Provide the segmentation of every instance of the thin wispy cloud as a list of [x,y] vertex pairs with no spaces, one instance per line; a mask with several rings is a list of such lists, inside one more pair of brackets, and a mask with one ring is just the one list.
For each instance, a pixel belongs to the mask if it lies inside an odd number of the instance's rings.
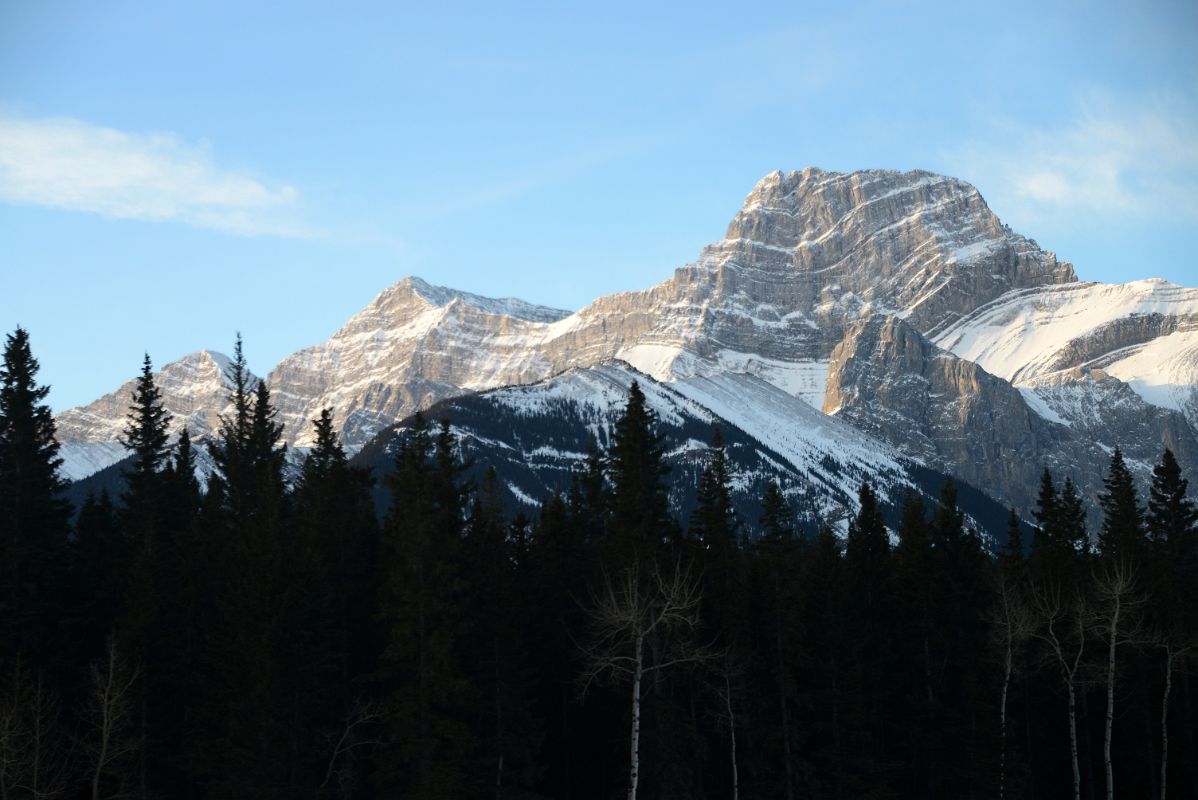
[[28,205],[91,213],[114,219],[169,221],[240,235],[308,238],[313,234],[299,222],[299,193],[293,186],[269,183],[217,165],[207,145],[189,143],[172,134],[130,133],[69,118],[34,118],[0,110],[0,201],[20,205]]
[[1150,217],[1173,223],[1198,222],[1198,118],[1181,99],[1160,98],[1147,102],[1117,102],[1107,95],[1091,94],[1076,103],[1074,116],[1067,124],[1042,128],[1000,120],[992,120],[991,137],[974,140],[945,156],[952,169],[974,182],[1000,210],[1022,222],[1060,219],[1081,213],[1102,216]]

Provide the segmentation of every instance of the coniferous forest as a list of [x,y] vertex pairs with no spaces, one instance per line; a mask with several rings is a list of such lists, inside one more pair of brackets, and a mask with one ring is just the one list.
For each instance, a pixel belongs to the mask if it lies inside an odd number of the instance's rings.
[[[469,482],[448,421],[415,418],[384,475],[351,466],[327,411],[313,422],[316,443],[291,480],[268,385],[251,380],[239,344],[231,371],[231,410],[211,442],[172,437],[148,356],[129,406],[122,490],[89,495],[78,509],[65,501],[53,419],[26,331],[6,337],[0,380],[0,800],[23,798],[899,798],[1177,798],[1198,796],[1198,513],[1171,452],[1164,450],[1145,494],[1117,449],[1107,464],[1074,465],[1105,472],[1105,493],[1082,498],[1069,475],[1044,471],[1033,520],[1012,514],[1007,542],[984,542],[967,524],[950,481],[934,506],[908,496],[897,530],[887,530],[876,493],[866,482],[846,535],[799,536],[784,495],[771,486],[760,519],[737,519],[717,429],[692,516],[675,520],[666,497],[670,482],[652,412],[635,386],[609,445],[531,517],[506,515],[493,474]],[[371,496],[376,483],[388,488],[391,504],[381,518]],[[201,447],[215,466],[205,487],[195,474]],[[1094,503],[1101,509],[1101,529],[1086,528]]]

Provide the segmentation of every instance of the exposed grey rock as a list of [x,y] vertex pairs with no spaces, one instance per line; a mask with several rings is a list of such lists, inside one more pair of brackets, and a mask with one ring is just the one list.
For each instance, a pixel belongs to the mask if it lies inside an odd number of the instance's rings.
[[1099,522],[1094,498],[1102,491],[1101,479],[1115,446],[1120,446],[1141,480],[1146,482],[1163,446],[1171,447],[1187,471],[1198,470],[1198,443],[1181,413],[1147,404],[1123,382],[1095,370],[1062,377],[1055,385],[1035,389],[1035,396],[1059,417],[1055,423],[1031,408],[1026,393],[972,363],[937,347],[905,321],[894,316],[875,316],[854,326],[833,352],[824,410],[926,462],[983,488],[1027,515],[1034,505],[1040,473],[1046,466],[1061,480],[1069,474],[1089,501],[1092,524]]
[[[442,400],[497,387],[537,383],[570,369],[622,359],[658,379],[684,385],[729,374],[751,374],[788,394],[829,410],[907,453],[984,486],[1001,499],[1027,509],[1027,492],[1043,466],[1095,476],[1116,444],[1135,455],[1138,470],[1167,443],[1189,460],[1198,416],[1198,291],[1151,280],[1118,286],[1077,283],[1072,267],[1003,225],[969,183],[929,173],[870,170],[845,174],[811,169],[768,175],[753,188],[722,239],[656,287],[601,297],[574,314],[513,300],[493,300],[407,278],[382,293],[329,340],[286,357],[268,376],[289,444],[303,446],[311,440],[310,420],[328,406],[351,452],[396,421]],[[103,400],[59,416],[63,442],[91,446],[89,469],[110,456],[128,401]],[[224,403],[217,371],[195,372],[191,389],[167,375],[168,408],[200,414],[192,430],[211,430]],[[731,406],[719,412],[734,424],[752,409]],[[1108,373],[1099,380],[1089,370],[1097,365]]]

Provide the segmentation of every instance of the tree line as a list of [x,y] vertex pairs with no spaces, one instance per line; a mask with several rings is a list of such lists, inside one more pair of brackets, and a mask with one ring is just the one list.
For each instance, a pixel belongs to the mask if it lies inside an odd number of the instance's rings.
[[[950,480],[935,504],[909,492],[897,528],[887,529],[876,490],[866,481],[844,537],[827,527],[805,538],[782,491],[768,487],[760,520],[738,519],[732,500],[733,479],[717,429],[691,517],[672,517],[664,443],[642,392],[635,384],[609,441],[531,516],[506,514],[496,473],[469,482],[450,423],[416,417],[398,439],[390,472],[376,477],[350,464],[327,409],[312,423],[315,442],[291,482],[269,386],[251,379],[239,339],[230,371],[230,409],[210,442],[193,443],[185,429],[173,442],[148,355],[136,384],[122,441],[130,452],[120,495],[93,494],[75,511],[64,499],[54,422],[25,330],[7,335],[0,378],[0,798],[610,798],[1009,798],[1188,797],[1198,791],[1194,658],[1198,650],[1198,514],[1173,455],[1165,450],[1144,500],[1118,449],[1107,468],[1100,531],[1086,530],[1087,506],[1071,479],[1044,472],[1032,526],[1012,512],[1007,542],[986,543],[967,523]],[[391,505],[381,519],[371,498],[376,479],[390,489]],[[204,487],[195,475],[201,445],[214,468]]]

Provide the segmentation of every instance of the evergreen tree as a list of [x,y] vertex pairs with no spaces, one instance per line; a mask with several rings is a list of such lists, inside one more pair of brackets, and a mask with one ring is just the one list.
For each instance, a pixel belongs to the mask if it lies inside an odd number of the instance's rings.
[[1054,549],[1059,539],[1058,507],[1059,503],[1059,495],[1050,472],[1046,466],[1042,474],[1036,507],[1033,511],[1033,516],[1037,523],[1033,544],[1033,550],[1036,555],[1047,555]]
[[414,798],[448,798],[461,796],[469,788],[476,743],[469,725],[470,688],[460,647],[467,632],[464,603],[467,586],[459,564],[462,527],[460,464],[455,460],[452,433],[444,424],[434,449],[425,419],[418,413],[399,444],[395,471],[386,479],[393,499],[384,528],[382,559],[385,568],[379,617],[384,639],[380,673],[387,687],[387,724],[391,745],[379,754],[379,779],[386,790],[399,790]]
[[172,416],[163,407],[161,393],[154,380],[150,357],[147,352],[144,356],[141,374],[136,381],[133,396],[121,442],[131,452],[132,464],[123,471],[127,489],[123,499],[128,509],[141,511],[155,507],[161,498],[155,497],[151,488],[155,486],[169,456],[168,428]]
[[161,474],[161,545],[158,549],[159,578],[155,651],[146,679],[146,703],[151,716],[151,739],[145,748],[151,794],[190,793],[194,764],[189,761],[195,751],[197,706],[205,700],[200,682],[204,605],[201,601],[210,597],[207,571],[213,562],[197,521],[202,493],[196,476],[196,459],[188,429],[181,430],[172,455]]
[[105,488],[97,497],[94,491],[89,491],[75,524],[75,534],[71,542],[71,593],[70,612],[76,647],[75,663],[89,663],[99,656],[124,606],[125,594],[121,578],[130,557],[128,544],[109,493]]
[[1008,571],[1017,573],[1024,563],[1025,557],[1022,526],[1021,520],[1013,507],[1010,507],[1008,516],[1006,541],[998,557],[1000,562]]
[[530,644],[525,623],[530,611],[524,601],[531,571],[527,562],[526,521],[521,516],[508,525],[502,509],[496,472],[490,467],[468,514],[463,543],[465,571],[470,577],[466,615],[474,631],[467,639],[465,663],[469,664],[473,684],[481,695],[471,727],[480,740],[480,756],[474,784],[479,788],[492,787],[497,795],[513,787],[528,791],[541,776],[536,762],[542,730],[532,714],[532,674],[526,659]]
[[868,481],[863,481],[859,494],[859,511],[850,521],[846,540],[840,592],[848,631],[844,683],[847,691],[843,733],[846,752],[853,752],[858,760],[856,769],[870,781],[881,782],[884,774],[891,769],[891,755],[885,751],[884,744],[888,739],[887,720],[884,712],[888,683],[885,654],[892,651],[891,633],[893,629],[892,568],[889,539],[878,497]]
[[608,548],[614,565],[626,565],[656,557],[663,544],[674,537],[676,527],[669,514],[666,477],[670,469],[664,460],[664,447],[661,436],[656,430],[656,415],[649,407],[638,383],[633,381],[625,411],[616,424],[608,456],[608,469],[612,488],[610,497],[612,540]]
[[869,596],[871,604],[887,590],[890,550],[888,535],[878,497],[868,481],[863,481],[859,493],[859,510],[849,525],[845,549],[846,570],[858,577]]
[[782,765],[781,769],[762,769],[770,778],[762,777],[762,791],[792,799],[798,789],[800,764],[797,757],[798,729],[794,722],[798,692],[792,664],[800,648],[794,611],[799,602],[796,581],[804,556],[803,542],[796,536],[794,513],[775,481],[770,481],[762,497],[762,513],[758,521],[761,532],[757,545],[753,572],[757,586],[748,593],[755,606],[749,615],[751,623],[759,632],[754,661],[757,668],[750,671],[748,679],[758,686],[770,686],[775,691],[752,693],[758,701],[751,708],[752,718],[773,723],[766,741],[777,742],[777,759]]
[[1091,547],[1088,533],[1086,529],[1086,513],[1083,500],[1074,483],[1071,476],[1066,476],[1061,491],[1057,508],[1057,522],[1059,529],[1059,537],[1082,562],[1090,555]]
[[203,687],[206,693],[197,706],[204,715],[204,751],[194,759],[201,780],[212,781],[215,794],[222,796],[249,790],[265,796],[288,785],[292,765],[290,719],[294,698],[286,695],[285,654],[279,620],[286,618],[296,594],[286,581],[288,563],[295,551],[285,536],[285,486],[282,472],[286,453],[267,386],[260,381],[253,391],[239,336],[230,372],[232,415],[223,419],[216,440],[208,445],[215,467],[200,524],[205,532],[206,584],[200,591],[211,598],[203,624]]
[[[727,754],[732,746],[736,716],[745,714],[744,701],[745,664],[751,644],[750,603],[746,557],[740,547],[740,524],[732,503],[730,477],[722,434],[715,428],[708,462],[701,476],[689,533],[694,562],[700,571],[701,603],[701,626],[708,639],[727,649],[713,687],[707,687],[707,695],[714,693],[717,707],[722,707],[724,722],[709,732],[709,751]],[[672,786],[694,785],[696,781],[715,786],[732,786],[731,759],[703,757],[698,741],[686,742],[695,726],[684,722],[704,695],[693,681],[675,688],[674,696],[656,703],[652,713],[659,740],[683,745],[658,756],[654,761],[660,771],[658,780]]]
[[1103,523],[1099,542],[1102,555],[1106,560],[1139,562],[1145,542],[1142,508],[1139,501],[1133,478],[1126,464],[1120,449],[1116,448],[1111,460],[1107,475],[1103,480],[1105,491],[1098,499],[1103,512]]
[[[370,618],[377,593],[373,567],[377,551],[377,526],[371,493],[373,482],[367,471],[352,467],[335,431],[332,411],[324,408],[313,422],[314,444],[304,460],[292,500],[295,513],[292,539],[283,546],[291,552],[283,568],[283,585],[306,587],[285,610],[285,637],[281,643],[283,680],[290,688],[292,718],[307,723],[290,727],[293,782],[301,786],[315,785],[328,759],[326,737],[339,737],[362,703],[361,675],[373,668],[375,637]],[[361,787],[366,784],[364,748],[349,749],[335,764],[341,788]]]
[[232,385],[230,401],[233,408],[231,416],[222,416],[217,437],[207,445],[215,468],[208,484],[209,508],[222,507],[227,514],[236,519],[244,519],[250,503],[249,491],[253,481],[249,477],[249,442],[252,420],[252,378],[245,361],[241,336],[237,334],[234,355],[226,378]]
[[762,496],[762,513],[759,520],[763,541],[791,541],[795,535],[795,517],[793,511],[779,487],[776,481],[771,481],[767,486]]
[[747,597],[742,560],[739,547],[740,527],[732,501],[730,479],[723,439],[718,428],[714,432],[710,459],[702,474],[697,495],[697,506],[692,516],[689,535],[697,551],[697,560],[702,569],[704,617],[715,635],[727,646],[734,645],[745,622]]
[[943,546],[935,550],[927,505],[920,494],[908,489],[902,507],[898,531],[898,543],[894,551],[895,615],[895,648],[890,659],[896,702],[896,722],[911,770],[907,792],[916,795],[930,792],[936,771],[944,757],[938,735],[938,727],[941,723],[942,684],[939,658],[942,650],[942,633],[938,627],[942,620],[943,587],[939,582],[944,578],[938,558],[944,554]]
[[1154,467],[1146,522],[1149,535],[1153,542],[1175,548],[1180,553],[1194,549],[1198,536],[1198,508],[1188,496],[1188,480],[1182,478],[1180,467],[1172,451],[1166,447],[1162,456],[1161,462]]
[[986,577],[987,558],[979,537],[964,525],[964,516],[958,505],[955,483],[950,478],[943,486],[931,524],[936,564],[930,580],[934,588],[934,636],[932,648],[934,690],[936,751],[939,755],[929,776],[929,795],[950,797],[966,795],[977,780],[976,764],[984,762],[993,749],[993,739],[983,735],[977,724],[978,712],[990,714],[988,694],[983,690],[985,656],[989,632],[984,619],[992,601]]
[[174,455],[164,471],[166,480],[164,508],[168,527],[177,537],[185,534],[199,509],[201,494],[199,482],[196,477],[196,457],[188,428],[184,426],[175,444]]
[[582,465],[572,473],[570,488],[566,498],[570,518],[579,531],[579,536],[589,546],[608,545],[611,501],[606,472],[606,458],[593,437],[589,437],[587,444],[586,456]]
[[718,426],[714,431],[709,460],[701,476],[696,499],[697,504],[691,518],[690,535],[701,549],[724,557],[738,546],[739,526],[732,500],[726,448]]
[[169,462],[168,427],[171,417],[162,404],[161,393],[155,384],[150,356],[145,353],[141,373],[136,381],[121,442],[131,454],[132,464],[122,472],[126,486],[122,496],[122,519],[129,548],[128,557],[124,560],[121,581],[124,588],[124,602],[117,626],[122,649],[143,674],[132,690],[141,697],[135,708],[136,728],[143,745],[139,750],[139,792],[147,793],[147,761],[159,761],[166,743],[158,719],[159,712],[170,712],[158,699],[166,692],[158,662],[168,651],[168,637],[173,633],[164,626],[163,607],[167,595],[176,589],[170,582],[170,544],[165,522],[168,480],[165,469]]
[[797,628],[796,638],[803,646],[794,653],[793,667],[797,697],[795,726],[799,732],[797,749],[803,762],[809,764],[806,780],[811,796],[820,798],[852,797],[866,792],[854,768],[862,761],[874,760],[860,748],[860,715],[856,708],[858,679],[851,669],[856,657],[858,617],[849,613],[845,603],[845,567],[840,541],[826,524],[820,528],[802,563],[797,586],[796,618]]
[[1153,471],[1153,480],[1150,488],[1146,526],[1151,542],[1151,562],[1147,578],[1152,582],[1154,603],[1151,612],[1159,629],[1192,635],[1198,632],[1198,508],[1188,495],[1188,481],[1181,476],[1180,466],[1170,450],[1166,449]]
[[[584,640],[586,624],[582,600],[599,575],[595,530],[596,498],[603,497],[602,459],[590,458],[591,468],[573,478],[569,499],[557,491],[543,504],[534,530],[530,554],[531,578],[525,591],[531,603],[529,620],[532,631],[531,662],[537,665],[536,708],[544,726],[542,761],[546,769],[541,793],[551,797],[579,797],[604,780],[608,770],[614,770],[620,752],[613,747],[622,732],[612,711],[618,707],[603,689],[589,692],[581,704],[577,697],[577,643]],[[596,479],[598,492],[582,490],[588,474]]]
[[1064,485],[1069,492],[1058,491],[1047,468],[1043,472],[1036,506],[1032,513],[1038,524],[1034,532],[1032,552],[1029,560],[1030,570],[1039,582],[1068,588],[1075,586],[1085,572],[1083,557],[1088,551],[1087,536],[1084,525],[1085,512],[1071,480],[1067,477]]
[[50,387],[37,385],[38,362],[32,355],[28,333],[20,327],[6,337],[0,376],[0,654],[0,658],[26,655],[36,672],[47,668],[62,658],[60,619],[71,509],[62,495],[66,483],[58,473],[61,462],[53,415],[45,401]]

